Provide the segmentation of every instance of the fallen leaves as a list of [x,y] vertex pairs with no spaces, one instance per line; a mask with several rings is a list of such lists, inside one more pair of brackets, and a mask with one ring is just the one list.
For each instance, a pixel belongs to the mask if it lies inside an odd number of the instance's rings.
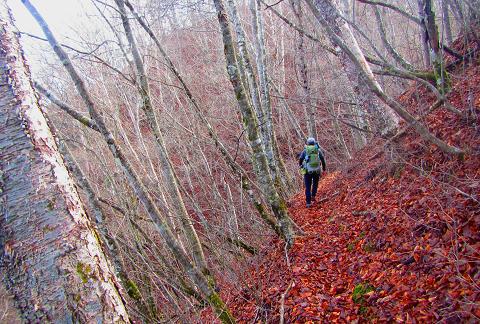
[[[478,203],[480,176],[480,159],[472,153],[462,161],[444,155],[438,149],[426,147],[416,135],[407,135],[398,146],[390,152],[392,156],[370,159],[373,151],[383,150],[382,141],[356,154],[353,165],[342,172],[328,173],[321,181],[318,196],[323,203],[308,210],[304,208],[304,197],[299,193],[289,204],[291,214],[297,224],[304,229],[305,235],[297,240],[289,252],[290,268],[286,264],[282,241],[271,242],[260,258],[253,259],[252,278],[248,288],[258,293],[232,296],[231,308],[239,322],[269,321],[278,323],[280,300],[289,283],[294,282],[284,300],[284,321],[307,323],[348,321],[401,322],[463,321],[480,317],[480,268],[480,207]],[[458,146],[480,148],[480,138],[474,126],[447,111],[440,109],[426,118],[428,125],[441,137]],[[480,121],[480,67],[476,66],[463,71],[463,77],[453,72],[454,84],[448,100],[457,108],[466,107],[465,102],[473,93],[478,125]],[[403,94],[402,101],[410,105],[412,112],[419,109],[413,90]],[[358,297],[353,300],[354,290],[364,287]],[[435,98],[426,96],[432,103]]]

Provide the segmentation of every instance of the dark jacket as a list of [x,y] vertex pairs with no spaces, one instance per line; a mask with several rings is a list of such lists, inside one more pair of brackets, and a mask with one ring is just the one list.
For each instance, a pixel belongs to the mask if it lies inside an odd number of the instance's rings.
[[[319,148],[318,144],[314,144],[318,147],[318,152],[319,158],[322,164],[322,170],[325,171],[326,171],[326,164],[325,159],[320,148]],[[306,156],[306,150],[304,149],[300,155],[299,158],[299,166],[301,167],[303,166],[303,162]]]

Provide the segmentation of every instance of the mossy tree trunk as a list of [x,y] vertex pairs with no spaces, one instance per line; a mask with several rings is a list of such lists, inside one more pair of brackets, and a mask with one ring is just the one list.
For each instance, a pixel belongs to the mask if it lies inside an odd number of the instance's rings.
[[252,27],[255,41],[254,44],[257,69],[257,73],[259,78],[259,82],[261,102],[264,111],[266,115],[265,126],[267,135],[270,139],[271,144],[273,151],[274,162],[276,167],[274,176],[273,177],[276,182],[281,182],[281,191],[287,196],[290,194],[293,187],[293,181],[286,167],[285,162],[279,149],[276,137],[275,126],[273,120],[273,109],[270,94],[270,83],[267,66],[267,56],[265,42],[265,34],[263,14],[258,10],[260,6],[259,0],[250,0],[250,9],[252,16]]
[[184,272],[200,292],[203,298],[208,301],[223,323],[234,323],[235,321],[228,308],[217,293],[208,277],[192,263],[167,225],[165,218],[156,206],[152,198],[127,158],[111,132],[106,125],[104,119],[97,109],[83,81],[80,77],[67,54],[59,44],[50,30],[43,18],[32,4],[27,0],[21,0],[39,24],[57,56],[73,81],[76,88],[88,110],[91,117],[97,126],[116,162],[122,169],[132,189],[144,207],[147,213],[155,225],[158,232],[165,242],[166,245]]
[[[397,127],[398,123],[398,119],[391,109],[380,101],[378,99],[368,86],[364,76],[366,76],[375,82],[377,87],[381,87],[375,80],[372,71],[365,58],[364,54],[346,21],[341,18],[341,13],[335,2],[331,0],[306,0],[310,7],[317,11],[319,16],[317,18],[320,24],[328,26],[332,32],[329,36],[331,43],[336,47],[341,65],[355,92],[360,108],[371,115],[371,124],[373,127],[372,131],[375,133],[389,133],[394,131]],[[350,51],[354,56],[356,62],[361,62],[360,66],[356,65],[352,58],[340,48],[336,41],[337,38],[348,44]]]
[[252,158],[258,182],[277,219],[282,234],[288,246],[292,245],[294,241],[293,221],[290,219],[286,205],[283,199],[279,196],[269,171],[269,166],[260,135],[259,130],[258,119],[249,101],[241,79],[239,65],[235,50],[233,38],[223,0],[214,0],[216,11],[222,34],[226,64],[227,73],[231,82],[247,133],[248,140],[253,152]]
[[1,127],[0,138],[0,258],[4,267],[5,283],[12,294],[25,322],[56,322],[61,323],[84,322],[107,322],[126,323],[130,321],[119,291],[119,283],[101,247],[97,232],[87,216],[40,107],[32,86],[29,72],[5,2],[0,4],[0,121]]
[[[271,113],[269,114],[269,108],[260,96],[261,89],[259,87],[256,76],[247,47],[247,42],[246,35],[240,20],[236,5],[234,0],[227,0],[227,4],[236,38],[237,50],[238,48],[237,58],[239,66],[239,74],[240,78],[243,82],[243,89],[244,89],[258,120],[258,125],[262,140],[261,144],[264,148],[269,166],[271,176],[275,180],[279,172],[274,150],[271,129]],[[257,23],[254,27],[258,29]]]
[[258,212],[260,216],[276,233],[280,235],[279,229],[261,198],[256,195],[253,189],[255,186],[245,171],[234,159],[230,153],[214,128],[206,117],[204,113],[190,89],[187,85],[179,71],[167,54],[159,40],[143,19],[139,16],[130,2],[126,0],[125,3],[136,19],[152,39],[160,53],[166,62],[168,68],[180,83],[196,115],[207,129],[209,135],[215,146],[220,152],[227,165],[229,166],[233,173],[240,177],[241,181],[241,186],[252,204]]

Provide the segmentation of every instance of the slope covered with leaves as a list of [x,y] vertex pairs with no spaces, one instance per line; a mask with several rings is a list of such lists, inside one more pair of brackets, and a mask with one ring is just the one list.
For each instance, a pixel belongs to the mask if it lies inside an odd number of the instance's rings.
[[[480,186],[480,128],[480,69],[477,56],[473,63],[459,67],[452,74],[452,90],[448,97],[452,105],[464,111],[469,109],[469,118],[461,117],[441,108],[427,117],[426,123],[436,135],[467,151],[464,160],[442,154],[437,148],[427,144],[412,133],[385,147],[385,141],[379,141],[360,151],[344,171],[326,174],[321,181],[319,189],[319,201],[313,208],[305,209],[303,193],[295,196],[290,203],[290,210],[296,222],[305,232],[286,255],[282,241],[276,240],[253,260],[250,273],[245,274],[245,286],[235,292],[224,292],[236,317],[240,322],[279,321],[283,315],[285,322],[375,321],[426,322],[445,320],[453,322],[480,319],[480,236],[479,232],[480,220],[479,190]],[[412,88],[399,99],[418,115],[436,101],[425,89]]]

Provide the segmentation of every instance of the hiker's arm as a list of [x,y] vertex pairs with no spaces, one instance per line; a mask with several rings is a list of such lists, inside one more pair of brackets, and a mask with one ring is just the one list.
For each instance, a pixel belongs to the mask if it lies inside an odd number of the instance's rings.
[[323,171],[326,171],[326,162],[324,157],[320,149],[319,151],[319,157],[321,161],[322,165]]
[[302,166],[302,164],[305,158],[305,154],[306,154],[305,150],[303,151],[302,152],[299,157],[299,166]]

